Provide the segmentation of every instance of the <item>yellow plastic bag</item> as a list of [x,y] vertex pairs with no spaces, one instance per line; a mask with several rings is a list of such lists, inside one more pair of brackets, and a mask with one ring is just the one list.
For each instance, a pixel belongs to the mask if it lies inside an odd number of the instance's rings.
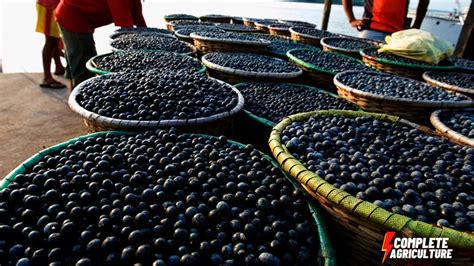
[[379,53],[384,52],[389,52],[396,55],[432,64],[437,64],[447,57],[452,56],[454,49],[451,44],[444,40],[437,37],[430,33],[416,29],[409,29],[393,33],[391,36],[386,37],[386,44],[381,46],[378,50]]

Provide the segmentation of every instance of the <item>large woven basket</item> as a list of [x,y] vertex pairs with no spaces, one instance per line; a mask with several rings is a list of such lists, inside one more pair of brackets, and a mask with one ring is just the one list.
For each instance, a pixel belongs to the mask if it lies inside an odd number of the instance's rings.
[[273,128],[269,141],[269,145],[273,154],[284,170],[299,182],[320,204],[329,216],[328,223],[331,232],[336,233],[338,257],[345,261],[340,265],[380,265],[384,252],[380,250],[384,241],[384,236],[387,231],[394,231],[398,237],[442,237],[449,238],[448,247],[454,249],[452,260],[426,261],[428,260],[404,262],[399,260],[393,261],[389,259],[388,263],[396,265],[411,265],[415,262],[422,262],[426,265],[446,265],[446,263],[460,265],[472,265],[474,261],[474,235],[469,232],[461,232],[448,228],[435,226],[384,210],[372,203],[358,199],[328,183],[322,178],[308,169],[303,164],[293,157],[281,140],[283,130],[294,121],[304,121],[317,114],[327,115],[368,116],[394,123],[402,123],[421,130],[426,133],[433,134],[431,130],[406,121],[397,117],[357,111],[325,110],[292,115],[282,121]]
[[284,27],[275,25],[269,25],[268,28],[270,34],[272,35],[288,37],[291,37],[291,34],[289,30],[289,25],[288,27]]
[[[265,152],[272,153],[268,148],[268,138],[270,135],[272,128],[277,124],[267,119],[254,114],[250,111],[245,109],[245,103],[244,105],[244,110],[236,118],[235,123],[235,127],[241,129],[236,133],[235,137],[242,139],[243,142],[252,144],[259,149]],[[309,90],[314,90],[329,95],[333,97],[339,98],[339,96],[317,88],[310,86],[299,84],[293,84],[303,87],[307,88]],[[233,85],[238,89],[252,83],[244,82]],[[359,109],[355,105],[354,106],[358,111]],[[244,99],[245,102],[245,96]]]
[[[189,43],[185,42],[183,42],[186,46],[190,48],[191,52],[179,53],[177,54],[192,56],[196,56],[198,51],[196,47],[193,45]],[[174,52],[172,51],[161,50],[145,49],[128,49],[131,50],[146,52],[161,52],[165,51],[166,52]],[[111,46],[110,50],[114,52],[115,52],[128,51],[126,50],[115,48]]]
[[234,24],[242,24],[243,26],[244,22],[244,21],[242,17],[238,17],[234,16],[231,19],[231,23]]
[[194,41],[194,45],[201,53],[205,54],[215,52],[239,52],[260,53],[264,53],[268,52],[268,45],[270,45],[270,41],[246,41],[218,39],[214,38],[209,38],[197,35],[191,32],[190,37],[192,37]]
[[[331,39],[337,39],[344,38],[346,37],[325,37],[320,40],[321,45],[324,51],[329,52],[335,52],[347,55],[353,57],[357,59],[361,59],[360,51],[359,50],[349,49],[333,46],[328,43]],[[349,38],[352,39],[359,40],[361,39]],[[370,44],[374,45],[371,43],[370,43]],[[360,40],[363,41],[365,40]]]
[[202,22],[222,23],[231,23],[232,16],[220,15],[216,15],[210,14],[212,15],[204,15],[199,17],[199,21]]
[[322,48],[320,41],[322,39],[315,36],[299,33],[293,29],[291,27],[289,30],[291,38],[292,39],[296,41],[304,43],[315,46],[319,48]]
[[[287,52],[287,55],[290,61],[299,67],[304,70],[303,78],[303,82],[312,86],[320,88],[333,93],[337,93],[337,89],[333,81],[334,77],[337,73],[330,71],[326,69],[320,68],[314,65],[301,60],[293,55],[292,56],[292,52],[300,49],[295,49]],[[350,59],[362,63],[361,61],[351,57],[341,54],[339,55]]]
[[[355,71],[348,71],[336,75],[334,78],[334,83],[337,88],[337,92],[339,96],[357,105],[362,109],[366,111],[373,112],[383,113],[398,116],[406,119],[410,121],[420,123],[425,125],[429,124],[429,118],[432,112],[438,109],[447,108],[465,108],[474,106],[474,101],[465,95],[466,101],[422,101],[400,98],[389,96],[384,96],[352,88],[342,83],[338,79],[340,75],[347,74]],[[389,74],[384,74],[380,73],[380,75],[387,75]]]
[[[441,121],[440,116],[441,113],[448,110],[436,110],[436,111],[432,113],[430,117],[430,121],[431,123],[438,133],[445,137],[454,143],[461,145],[465,145],[470,146],[474,148],[474,139],[470,138],[459,133],[450,128]],[[466,110],[474,112],[474,109],[461,109],[460,111]]]
[[87,110],[78,104],[76,98],[85,83],[95,78],[91,78],[79,84],[70,94],[68,102],[70,108],[82,117],[86,126],[90,132],[113,130],[121,130],[134,131],[174,127],[186,132],[199,133],[206,133],[218,135],[223,134],[229,135],[233,134],[233,116],[243,109],[244,101],[243,97],[237,89],[228,84],[217,81],[231,87],[238,97],[238,103],[232,110],[206,117],[202,117],[194,119],[155,120],[148,121],[136,120],[128,120],[105,117]]
[[365,51],[361,49],[360,54],[364,63],[369,66],[384,72],[392,74],[410,78],[419,80],[423,80],[422,76],[424,72],[429,71],[453,71],[457,68],[454,66],[443,66],[421,65],[410,64],[397,62],[390,60],[388,60],[378,57],[369,56]]
[[[286,73],[263,73],[251,71],[247,71],[225,67],[218,65],[207,60],[206,55],[201,58],[203,63],[206,67],[207,71],[210,76],[228,83],[231,84],[235,84],[243,82],[291,82],[297,80],[297,78],[301,76],[303,72],[300,70],[296,72]],[[275,60],[283,60],[275,57]]]
[[268,34],[270,33],[268,28],[268,24],[266,23],[258,22],[254,22],[254,27],[258,30],[264,33],[268,33]]
[[[118,131],[107,131],[105,132],[98,132],[78,137],[70,140],[45,149],[32,156],[22,163],[8,174],[6,177],[0,180],[0,191],[6,188],[10,183],[15,181],[16,176],[20,174],[24,174],[31,170],[37,163],[44,159],[45,156],[53,154],[57,154],[60,150],[65,149],[71,144],[81,141],[85,141],[92,137],[99,137],[107,135],[122,135],[131,136],[137,133]],[[307,205],[315,227],[318,233],[317,239],[319,243],[319,249],[314,251],[317,258],[313,265],[324,266],[337,266],[336,254],[328,234],[325,223],[321,214],[321,210],[314,201],[309,197],[307,197],[308,201]],[[303,188],[284,172],[276,162],[270,157],[260,152],[263,158],[282,171],[284,176],[292,185],[296,189],[300,190]],[[236,145],[240,147],[245,147],[245,145],[236,141],[228,140],[229,143]],[[213,136],[199,134],[194,136],[209,138],[216,138]]]
[[165,15],[164,18],[165,22],[169,22],[177,20],[193,20],[197,21],[198,19],[198,17],[192,15],[186,14],[173,14],[169,15]]
[[428,71],[422,74],[422,76],[425,81],[430,84],[450,91],[460,93],[468,96],[472,98],[474,98],[474,88],[467,88],[461,87],[454,85],[449,84],[445,82],[439,81],[435,79],[431,76],[432,71]]
[[[101,69],[96,65],[95,61],[100,58],[105,57],[113,53],[105,53],[107,54],[103,54],[95,56],[90,59],[86,62],[86,68],[91,72],[97,75],[102,75],[114,73],[116,72],[113,72],[107,71],[103,69]],[[206,72],[206,68],[205,66],[201,64],[203,66],[202,67],[198,72],[197,70],[196,74],[203,74]],[[191,56],[184,55],[180,55],[183,56],[189,57]],[[197,60],[193,58],[193,59],[197,61]]]

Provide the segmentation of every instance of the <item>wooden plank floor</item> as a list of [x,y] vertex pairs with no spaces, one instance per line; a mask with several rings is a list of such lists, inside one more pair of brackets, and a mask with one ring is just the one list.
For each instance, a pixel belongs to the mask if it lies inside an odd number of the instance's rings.
[[[36,73],[17,73],[13,74],[0,74],[0,180],[23,161],[42,149],[81,135],[87,134],[86,129],[82,122],[81,118],[70,110],[67,104],[67,99],[69,95],[68,89],[53,90],[40,88],[38,84],[41,82],[42,74]],[[58,78],[60,80],[66,84],[66,80]]]

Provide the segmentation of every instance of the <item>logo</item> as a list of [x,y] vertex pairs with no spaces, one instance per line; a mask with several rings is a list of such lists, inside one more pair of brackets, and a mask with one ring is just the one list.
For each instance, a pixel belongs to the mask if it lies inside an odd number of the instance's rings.
[[384,252],[383,263],[389,258],[392,259],[452,259],[452,254],[453,250],[448,248],[448,238],[421,238],[417,237],[409,238],[403,238],[395,237],[395,232],[386,232],[381,250]]

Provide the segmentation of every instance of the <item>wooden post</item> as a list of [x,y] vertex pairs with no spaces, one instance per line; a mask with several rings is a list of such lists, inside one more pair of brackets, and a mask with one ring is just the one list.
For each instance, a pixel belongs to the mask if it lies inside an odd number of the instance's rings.
[[470,7],[468,11],[467,16],[459,37],[458,40],[455,51],[455,55],[458,56],[463,57],[467,59],[474,60],[474,34],[473,30],[474,24],[474,1],[471,1]]
[[324,3],[324,7],[322,23],[321,28],[323,30],[327,30],[328,26],[329,19],[331,10],[332,2],[332,0],[325,0]]

